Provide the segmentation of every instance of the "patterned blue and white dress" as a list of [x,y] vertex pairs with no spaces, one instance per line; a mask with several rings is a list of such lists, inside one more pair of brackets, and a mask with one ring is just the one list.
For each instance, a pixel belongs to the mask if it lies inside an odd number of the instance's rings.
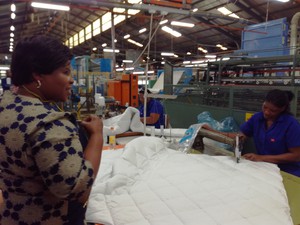
[[93,172],[91,164],[83,158],[83,149],[79,139],[78,129],[72,121],[72,115],[67,112],[59,112],[51,104],[42,102],[38,99],[15,94],[6,90],[0,101],[0,188],[3,192],[4,204],[0,205],[0,225],[60,225],[68,223],[67,214],[69,200],[70,201],[76,200],[85,193],[89,191],[93,183]]

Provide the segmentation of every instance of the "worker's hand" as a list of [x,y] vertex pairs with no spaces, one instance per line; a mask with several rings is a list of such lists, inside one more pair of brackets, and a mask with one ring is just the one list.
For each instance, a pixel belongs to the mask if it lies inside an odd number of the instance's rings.
[[82,120],[81,124],[86,130],[90,136],[94,134],[100,135],[98,134],[101,134],[102,136],[103,130],[103,121],[98,116],[94,115],[90,115],[83,120]]
[[214,131],[214,129],[207,124],[206,123],[202,125],[201,128],[211,131]]
[[248,154],[244,154],[243,157],[244,158],[251,161],[263,161],[263,156],[253,153],[246,153]]

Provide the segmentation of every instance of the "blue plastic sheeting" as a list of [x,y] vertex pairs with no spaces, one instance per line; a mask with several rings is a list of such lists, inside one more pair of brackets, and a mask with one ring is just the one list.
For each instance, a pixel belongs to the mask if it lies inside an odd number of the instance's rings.
[[289,27],[286,18],[282,18],[280,19],[274,20],[263,23],[252,25],[245,27],[242,33],[241,50],[235,52],[242,53],[248,53],[248,56],[257,57],[263,57],[276,56],[289,55],[289,49],[287,45]]

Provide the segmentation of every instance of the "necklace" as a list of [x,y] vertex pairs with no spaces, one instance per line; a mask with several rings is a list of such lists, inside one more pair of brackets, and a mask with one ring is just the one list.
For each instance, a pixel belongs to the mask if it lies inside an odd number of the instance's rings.
[[59,111],[63,112],[65,110],[63,110],[54,102],[52,102],[47,100],[43,100],[39,95],[30,90],[26,87],[24,85],[20,86],[25,89],[25,91],[32,95],[33,96],[34,96],[40,100],[40,101],[44,103],[48,103],[53,106],[54,105]]

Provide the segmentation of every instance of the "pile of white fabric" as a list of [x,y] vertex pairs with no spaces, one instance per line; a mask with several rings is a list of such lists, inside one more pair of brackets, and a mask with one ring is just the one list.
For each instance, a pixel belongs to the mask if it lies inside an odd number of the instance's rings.
[[[90,197],[86,217],[88,222],[100,223],[107,225],[243,225],[292,225],[287,198],[278,167],[274,164],[259,162],[254,162],[242,159],[238,165],[233,157],[225,156],[193,155],[167,149],[162,139],[151,137],[140,137],[127,144],[121,155],[113,160],[108,160],[110,164],[106,164],[106,158],[103,156],[101,167]],[[107,167],[103,171],[103,165]]]

